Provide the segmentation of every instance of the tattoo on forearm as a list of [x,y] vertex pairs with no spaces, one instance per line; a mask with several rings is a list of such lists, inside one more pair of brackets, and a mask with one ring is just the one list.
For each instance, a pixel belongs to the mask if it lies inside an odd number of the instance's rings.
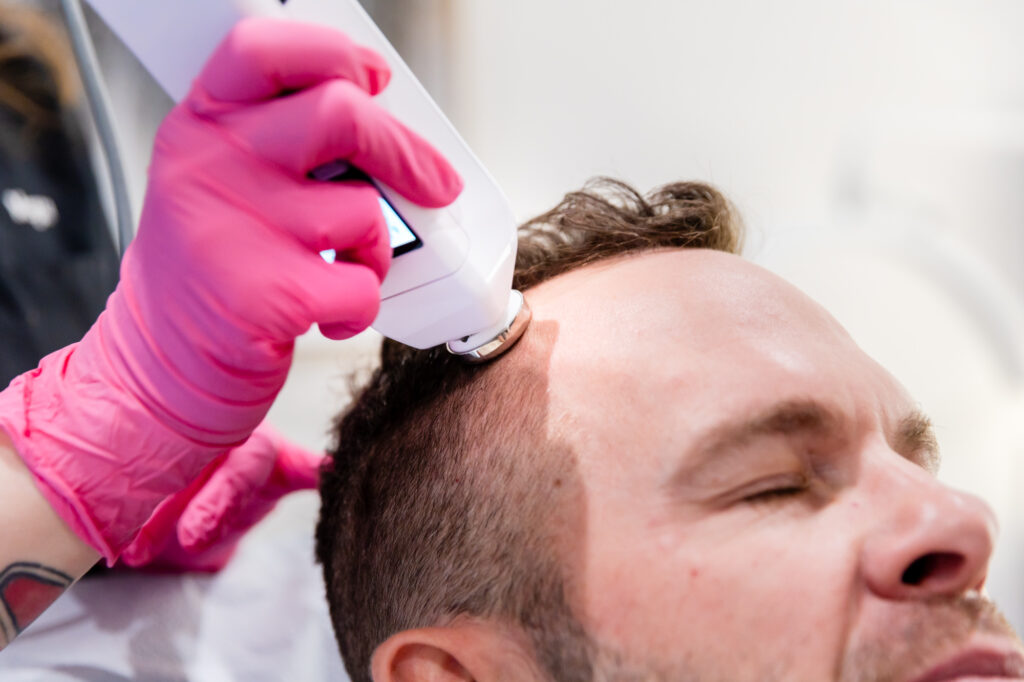
[[23,562],[16,562],[5,568],[0,574],[0,650],[19,634],[64,592],[74,582],[72,578],[63,572],[37,563]]

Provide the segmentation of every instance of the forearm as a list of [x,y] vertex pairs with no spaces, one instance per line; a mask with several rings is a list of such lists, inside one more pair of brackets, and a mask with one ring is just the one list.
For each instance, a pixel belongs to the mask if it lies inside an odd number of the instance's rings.
[[36,487],[33,477],[13,448],[6,434],[0,430],[0,518],[4,520],[0,544],[0,650],[4,647],[99,559],[99,554],[75,535],[57,515]]

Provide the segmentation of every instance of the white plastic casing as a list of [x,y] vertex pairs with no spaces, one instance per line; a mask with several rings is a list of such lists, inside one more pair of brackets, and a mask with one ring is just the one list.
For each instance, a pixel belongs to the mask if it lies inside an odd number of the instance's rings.
[[277,0],[174,0],[168,3],[139,0],[86,0],[175,101],[182,99],[214,48],[240,18],[251,15],[278,16],[332,26],[384,56],[393,72],[389,86],[374,100],[439,149],[465,180],[465,189],[455,202],[444,209],[425,209],[407,201],[387,186],[379,185],[381,192],[421,238],[423,246],[396,257],[382,287],[382,305],[373,327],[386,336],[416,348],[426,348],[471,335],[501,323],[509,301],[516,248],[516,220],[502,192],[365,11],[353,0],[289,0],[283,5]]

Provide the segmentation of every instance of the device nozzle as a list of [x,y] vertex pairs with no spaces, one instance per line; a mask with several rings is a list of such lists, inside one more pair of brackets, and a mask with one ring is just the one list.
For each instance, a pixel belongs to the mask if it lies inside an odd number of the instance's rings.
[[446,343],[449,352],[460,357],[468,363],[475,364],[487,362],[503,354],[516,343],[531,321],[532,313],[522,294],[516,290],[512,290],[505,316],[498,326]]

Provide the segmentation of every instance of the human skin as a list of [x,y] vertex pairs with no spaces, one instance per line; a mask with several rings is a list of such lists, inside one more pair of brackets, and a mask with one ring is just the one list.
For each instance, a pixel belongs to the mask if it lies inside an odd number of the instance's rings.
[[[827,312],[784,281],[738,258],[714,251],[655,252],[568,274],[530,293],[538,321],[557,319],[560,331],[548,364],[552,435],[574,445],[587,500],[585,540],[578,549],[580,616],[595,640],[636,662],[716,680],[823,680],[836,678],[848,657],[890,644],[932,611],[951,619],[932,599],[951,599],[982,586],[994,540],[994,517],[981,501],[940,484],[926,468],[929,452],[897,451],[896,428],[916,407],[893,377],[865,355]],[[789,403],[816,403],[835,414],[837,424],[819,431],[759,436],[722,452],[698,472],[692,470],[701,441],[711,429]],[[864,679],[910,679],[969,644],[914,642],[921,652]],[[952,571],[935,570],[916,586],[903,583],[902,575],[914,560],[940,551],[962,560]],[[1017,642],[986,634],[977,646],[1017,648]],[[843,674],[857,680],[870,672],[863,667]],[[748,499],[776,488],[794,493]]]
[[[572,446],[577,480],[562,546],[574,612],[598,647],[599,679],[822,682],[826,680],[918,681],[1019,678],[1024,672],[1021,643],[981,595],[995,536],[995,517],[982,501],[936,481],[937,451],[915,404],[895,379],[865,354],[826,311],[784,280],[733,255],[703,250],[663,250],[629,256],[575,270],[528,290],[535,321],[501,370],[513,374],[541,362],[547,381],[547,427],[549,439]],[[459,636],[446,639],[445,627],[398,635],[379,648],[374,660],[375,679],[529,679],[537,673],[522,665],[514,672],[487,662],[517,646],[498,631],[479,637],[480,622],[466,626],[448,625]],[[731,425],[780,410],[783,414],[707,449]],[[443,674],[414,655],[423,645],[447,665]]]

